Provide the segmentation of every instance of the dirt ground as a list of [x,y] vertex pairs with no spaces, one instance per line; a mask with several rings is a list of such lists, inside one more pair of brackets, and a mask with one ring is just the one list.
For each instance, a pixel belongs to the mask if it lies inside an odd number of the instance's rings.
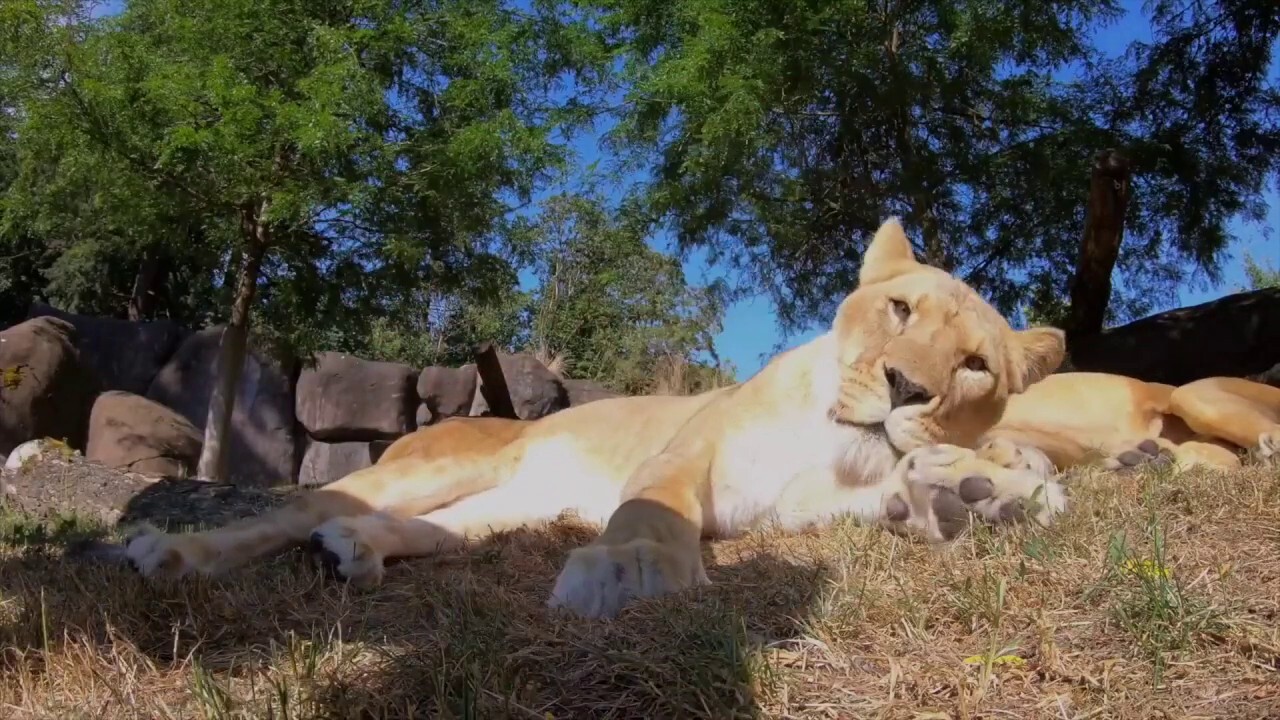
[[82,462],[54,460],[19,473],[0,517],[0,718],[746,718],[1278,718],[1280,702],[1280,470],[1254,467],[1231,473],[1144,471],[1121,475],[1085,474],[1070,479],[1073,507],[1053,528],[977,528],[946,547],[935,547],[849,522],[820,533],[786,536],[763,534],[707,546],[710,588],[636,604],[614,621],[582,621],[545,609],[545,597],[567,550],[590,539],[595,531],[566,519],[545,531],[508,533],[467,552],[395,563],[381,588],[359,592],[326,580],[296,551],[219,580],[147,583],[125,568],[97,564],[64,552],[74,541],[116,532],[116,523],[144,519],[163,525],[218,524],[280,502],[291,493],[124,476]]

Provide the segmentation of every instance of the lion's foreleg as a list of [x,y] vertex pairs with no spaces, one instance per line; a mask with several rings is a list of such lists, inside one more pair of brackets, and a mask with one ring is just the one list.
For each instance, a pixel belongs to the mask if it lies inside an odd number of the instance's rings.
[[648,459],[637,471],[623,493],[623,501],[610,517],[603,534],[593,543],[571,551],[557,579],[548,604],[552,607],[563,607],[589,617],[611,617],[632,599],[656,596],[708,583],[700,552],[703,509],[698,494],[707,478],[709,463],[705,453],[695,451],[681,454],[664,453]]

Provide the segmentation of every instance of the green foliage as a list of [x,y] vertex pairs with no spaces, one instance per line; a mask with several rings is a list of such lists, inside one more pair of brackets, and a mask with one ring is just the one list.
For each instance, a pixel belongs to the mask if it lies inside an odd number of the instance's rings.
[[1247,290],[1256,290],[1272,288],[1280,288],[1280,268],[1265,266],[1254,260],[1247,252],[1244,259],[1245,271],[1250,283]]
[[533,259],[532,270],[539,284],[529,299],[523,325],[529,329],[521,340],[528,347],[563,358],[570,376],[595,380],[622,392],[637,393],[651,391],[661,363],[677,357],[686,363],[697,362],[700,351],[713,352],[713,338],[720,330],[724,291],[717,283],[701,289],[687,286],[680,262],[646,245],[643,227],[624,212],[611,214],[601,199],[588,195],[561,195],[545,200],[541,212],[524,231],[532,238],[526,250]]
[[226,319],[234,277],[262,230],[267,246],[256,290],[260,337],[286,350],[306,353],[324,346],[384,344],[370,333],[411,333],[429,325],[436,301],[489,302],[509,291],[515,272],[502,255],[502,232],[510,198],[527,198],[549,172],[564,167],[570,132],[583,115],[572,94],[553,97],[557,83],[603,59],[593,39],[539,3],[523,11],[498,1],[296,0],[131,0],[118,16],[60,24],[54,8],[37,0],[21,0],[22,33],[38,39],[13,44],[9,73],[23,84],[21,121],[15,131],[16,167],[4,198],[4,241],[15,247],[29,237],[46,241],[47,257],[22,274],[25,286],[71,310],[120,315],[140,260],[148,251],[166,257],[174,303],[193,324]]
[[1160,2],[1153,9],[1155,42],[1109,63],[1087,44],[1089,32],[1118,14],[1111,0],[996,3],[964,0],[877,4],[807,0],[599,0],[592,4],[617,46],[625,69],[618,86],[625,99],[611,140],[636,168],[652,171],[638,192],[654,222],[672,226],[683,249],[706,248],[776,300],[785,331],[824,321],[855,281],[863,245],[886,214],[902,215],[922,257],[973,282],[1008,313],[1023,305],[1042,315],[1056,315],[1055,298],[1065,296],[1078,250],[1092,157],[1098,150],[1116,146],[1135,160],[1134,192],[1114,303],[1117,317],[1133,316],[1167,295],[1189,263],[1214,273],[1225,244],[1223,226],[1232,212],[1255,213],[1260,185],[1277,167],[1277,94],[1265,75],[1280,22],[1280,7],[1268,0],[1232,0],[1203,4]]

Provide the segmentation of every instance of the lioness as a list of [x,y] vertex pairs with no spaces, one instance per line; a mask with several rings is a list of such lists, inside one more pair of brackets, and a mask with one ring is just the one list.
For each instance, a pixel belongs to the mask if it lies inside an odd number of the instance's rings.
[[599,400],[531,422],[457,420],[421,430],[396,442],[380,461],[261,517],[206,532],[169,535],[147,527],[129,539],[123,553],[144,576],[218,573],[288,544],[305,542],[337,575],[362,586],[380,582],[386,557],[427,555],[502,530],[553,520],[567,510],[606,527],[597,540],[570,553],[547,602],[592,617],[615,615],[631,598],[656,596],[707,583],[699,546],[700,537],[728,537],[770,522],[792,531],[847,515],[940,542],[955,537],[973,515],[992,524],[1028,519],[1047,524],[1067,506],[1062,486],[1013,455],[993,463],[976,444],[1001,416],[1008,401],[1056,369],[1064,357],[1064,334],[1050,327],[1016,331],[972,289],[943,271],[917,262],[900,223],[892,218],[878,229],[863,258],[858,286],[840,305],[829,333],[778,356],[747,382],[689,397],[639,397]]
[[1113,374],[1090,372],[1068,372],[1051,375],[1010,400],[999,423],[987,435],[985,440],[1011,442],[1026,460],[1035,457],[1027,448],[1038,450],[1060,471],[1099,461],[1110,470],[1168,459],[1183,467],[1199,465],[1223,468],[1239,467],[1241,451],[1249,451],[1263,460],[1280,455],[1280,388],[1235,377],[1210,377],[1176,387]]

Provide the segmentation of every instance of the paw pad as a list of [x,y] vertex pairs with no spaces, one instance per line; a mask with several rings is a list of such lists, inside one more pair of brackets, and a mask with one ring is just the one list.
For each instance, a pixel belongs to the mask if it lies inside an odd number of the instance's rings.
[[969,512],[965,503],[959,494],[947,488],[940,487],[935,489],[931,504],[937,523],[938,528],[944,538],[950,539],[956,536],[967,526]]
[[1014,499],[1002,505],[999,509],[999,518],[1001,522],[1008,523],[1018,523],[1026,521],[1029,516],[1028,508],[1022,498],[1014,498]]
[[898,495],[893,495],[888,501],[886,505],[886,517],[893,522],[903,522],[907,520],[910,514],[910,509],[906,502]]
[[1169,452],[1162,448],[1153,439],[1145,439],[1131,449],[1118,453],[1108,465],[1113,469],[1123,469],[1134,468],[1142,465],[1153,464],[1160,466],[1173,462],[1173,457]]
[[994,492],[994,485],[989,478],[981,476],[971,476],[963,479],[959,485],[959,496],[966,503],[972,503],[989,498]]

